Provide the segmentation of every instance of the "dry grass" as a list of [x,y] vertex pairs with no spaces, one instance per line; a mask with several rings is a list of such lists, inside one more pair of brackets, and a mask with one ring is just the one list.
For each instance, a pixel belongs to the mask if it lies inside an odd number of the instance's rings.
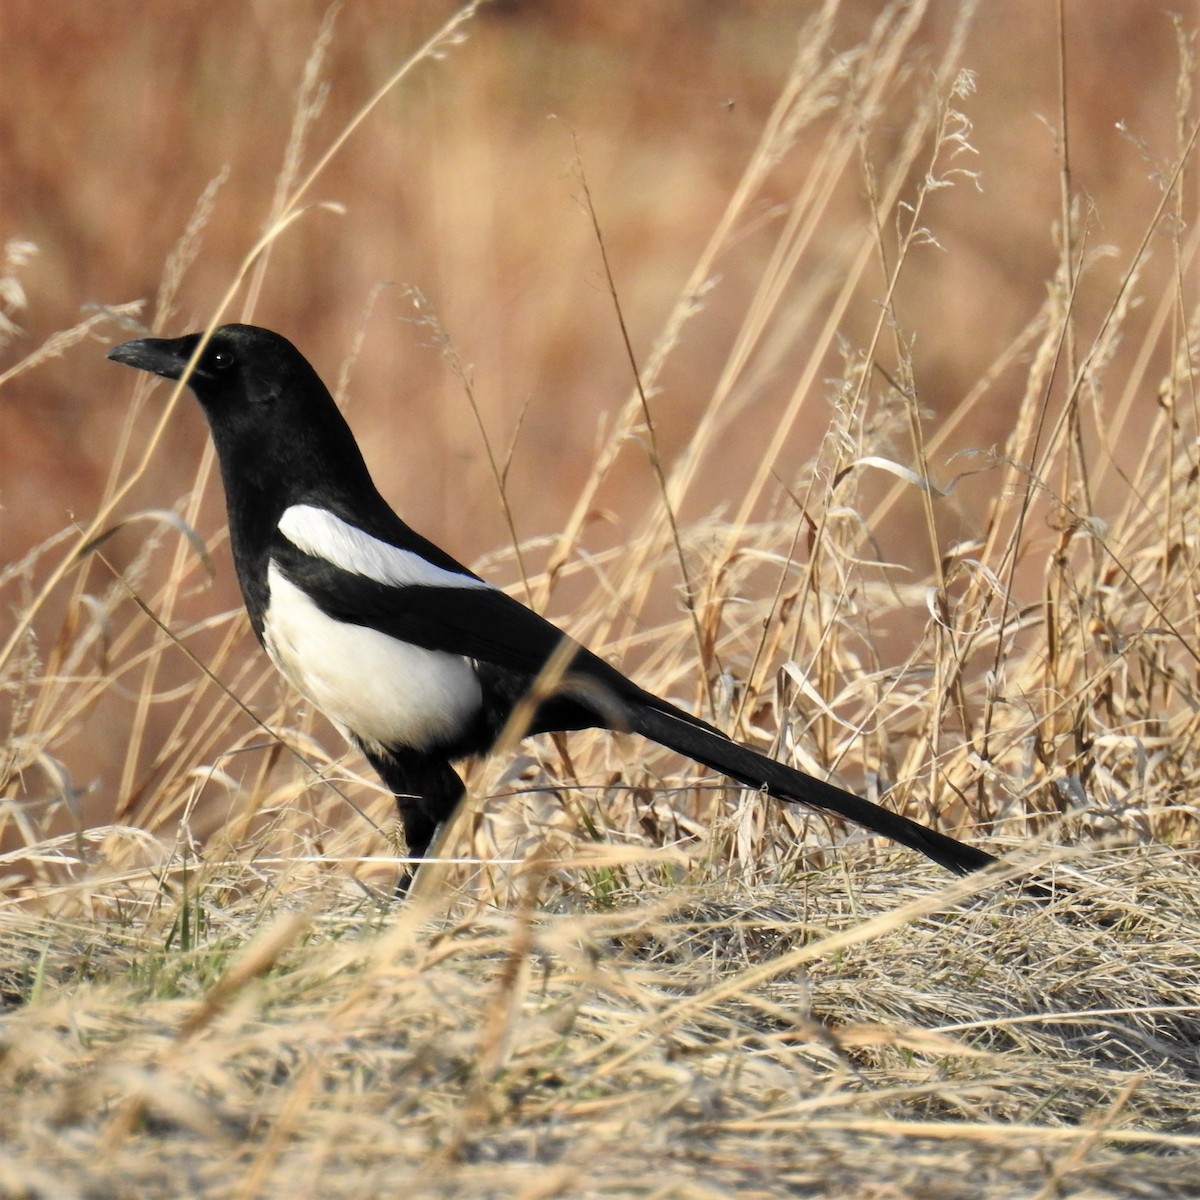
[[[252,897],[218,879],[133,905],[124,886],[90,895],[105,921],[4,914],[6,991],[22,1002],[5,1023],[3,1076],[11,1101],[0,1124],[11,1152],[0,1181],[10,1195],[492,1195],[900,1195],[1189,1196],[1197,1158],[1196,949],[1179,931],[1200,909],[1196,872],[1176,855],[1161,850],[1084,860],[1080,896],[1054,907],[989,899],[946,904],[931,871],[898,873],[892,865],[810,873],[795,887],[671,886],[610,895],[608,907],[553,911],[536,903],[537,886],[513,909],[387,910],[335,879],[299,888],[289,881]],[[1104,925],[1073,916],[1080,898],[1104,909]]]
[[[414,903],[395,908],[391,801],[316,717],[295,705],[210,583],[227,569],[212,507],[216,480],[207,451],[184,502],[167,512],[151,503],[177,407],[139,383],[88,519],[22,551],[0,574],[1,628],[0,979],[8,1009],[0,1029],[0,1193],[17,1197],[482,1195],[1187,1196],[1200,1169],[1200,968],[1194,794],[1200,772],[1196,352],[1193,30],[1181,25],[1179,82],[1167,145],[1137,144],[1153,200],[1120,220],[1126,240],[1106,250],[1072,183],[1071,140],[1058,138],[1057,249],[1036,304],[936,420],[925,407],[923,347],[905,318],[911,288],[987,162],[972,142],[969,10],[942,25],[916,72],[911,57],[933,19],[922,4],[888,6],[846,43],[847,12],[833,0],[808,15],[796,54],[652,339],[629,309],[586,139],[570,166],[628,394],[602,421],[588,467],[550,537],[523,538],[537,484],[520,483],[524,410],[501,422],[486,377],[423,297],[412,310],[474,439],[479,481],[513,543],[478,563],[657,691],[703,710],[746,741],[1014,856],[1010,877],[1035,869],[1070,884],[1049,904],[1020,900],[999,878],[956,882],[852,831],[742,794],[626,737],[545,739],[471,770],[473,805]],[[335,155],[424,71],[440,86],[497,27],[467,20],[408,59],[387,64],[376,99],[324,125],[328,60],[340,54],[336,22],[316,34],[262,237],[247,236],[205,319],[270,318],[267,299],[317,212]],[[149,324],[175,328],[220,200],[208,189],[169,260]],[[0,374],[1,395],[41,377],[53,357],[121,335],[133,310],[98,312]],[[0,284],[0,338],[23,316],[28,249],[12,245]],[[674,406],[690,358],[705,357],[719,315],[722,355],[698,410]],[[337,390],[352,398],[373,338],[362,315]],[[632,472],[643,477],[616,517],[601,517]],[[428,473],[432,457],[407,441],[408,464]],[[1064,85],[1058,128],[1073,128]]]

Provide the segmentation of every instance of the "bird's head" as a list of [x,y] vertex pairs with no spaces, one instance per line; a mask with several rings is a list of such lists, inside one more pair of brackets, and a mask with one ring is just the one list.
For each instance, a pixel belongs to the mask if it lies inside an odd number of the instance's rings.
[[229,324],[216,329],[197,357],[203,334],[195,333],[176,338],[145,338],[122,343],[109,351],[107,358],[174,381],[184,378],[201,403],[210,419],[232,420],[300,415],[296,413],[279,414],[279,406],[298,407],[289,400],[307,398],[314,390],[324,398],[326,390],[307,361],[287,339],[267,329],[249,325]]
[[232,323],[216,329],[205,345],[199,332],[172,339],[146,338],[121,343],[108,352],[108,359],[173,380],[184,379],[204,409],[229,487],[234,468],[239,481],[266,483],[263,474],[275,474],[292,489],[321,476],[345,477],[366,471],[352,434],[322,380],[300,352],[285,337],[260,327]]

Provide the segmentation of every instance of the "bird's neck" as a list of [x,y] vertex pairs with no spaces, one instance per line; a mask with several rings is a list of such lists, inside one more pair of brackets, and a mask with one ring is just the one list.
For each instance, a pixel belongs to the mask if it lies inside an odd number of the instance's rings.
[[281,488],[257,477],[257,472],[242,472],[236,463],[227,463],[223,457],[221,462],[232,553],[240,587],[255,632],[261,639],[263,615],[267,604],[266,574],[272,539],[287,504],[285,493]]

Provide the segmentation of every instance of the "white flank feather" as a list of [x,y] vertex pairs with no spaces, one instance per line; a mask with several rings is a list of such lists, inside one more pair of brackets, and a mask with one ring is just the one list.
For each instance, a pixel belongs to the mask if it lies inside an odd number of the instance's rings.
[[324,614],[305,592],[291,583],[273,561],[268,568],[269,603],[264,618],[264,643],[275,665],[295,687],[348,736],[350,731],[369,748],[402,747],[424,750],[453,740],[473,718],[481,702],[481,688],[471,662],[461,655],[423,649],[370,628],[339,621]]

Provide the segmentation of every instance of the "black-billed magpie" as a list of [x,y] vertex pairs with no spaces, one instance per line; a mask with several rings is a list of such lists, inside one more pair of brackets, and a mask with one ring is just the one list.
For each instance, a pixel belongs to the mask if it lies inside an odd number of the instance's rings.
[[[464,792],[451,762],[488,752],[542,670],[567,638],[567,668],[554,693],[533,704],[527,734],[600,728],[635,732],[778,799],[833,813],[913,849],[960,875],[995,862],[990,855],[738,744],[705,722],[641,688],[520,602],[485,581],[404,524],[378,492],[347,422],[312,366],[284,337],[263,328],[232,323],[215,331],[186,378],[207,416],[224,484],[234,565],[254,632],[278,669],[364,753],[396,798],[410,854],[419,859]],[[192,334],[175,339],[142,338],[113,347],[108,358],[176,381],[183,377],[203,337]]]

